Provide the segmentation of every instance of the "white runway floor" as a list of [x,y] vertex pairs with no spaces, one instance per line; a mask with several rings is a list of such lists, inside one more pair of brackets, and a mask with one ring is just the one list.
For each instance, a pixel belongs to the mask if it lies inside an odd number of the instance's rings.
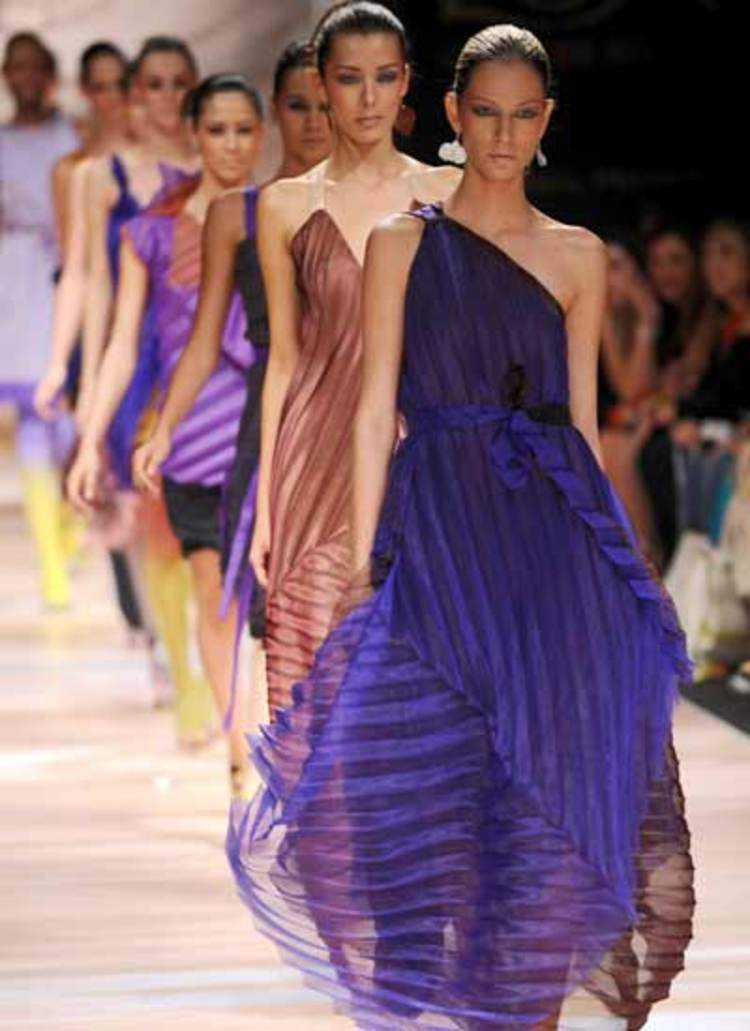
[[[170,714],[152,711],[142,659],[124,647],[113,606],[108,569],[101,555],[91,555],[76,575],[76,603],[67,614],[44,613],[37,598],[32,551],[21,518],[14,466],[4,456],[0,463],[0,1005],[0,1027],[20,1031],[63,1028],[84,1031],[336,1031],[352,1026],[303,988],[255,931],[234,893],[224,856],[225,784],[222,748],[196,758],[175,751]],[[695,940],[689,953],[687,970],[647,1026],[654,1031],[750,1031],[750,739],[686,703],[678,710],[677,737],[693,835],[699,899]]]

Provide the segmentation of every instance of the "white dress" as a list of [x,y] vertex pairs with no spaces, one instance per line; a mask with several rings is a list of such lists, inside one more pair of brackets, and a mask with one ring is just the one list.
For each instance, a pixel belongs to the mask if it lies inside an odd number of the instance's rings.
[[52,169],[58,159],[76,149],[80,143],[72,124],[58,114],[38,125],[18,127],[11,125],[0,126],[0,386],[32,385],[45,369],[50,354],[54,287],[53,278],[58,261],[51,180]]

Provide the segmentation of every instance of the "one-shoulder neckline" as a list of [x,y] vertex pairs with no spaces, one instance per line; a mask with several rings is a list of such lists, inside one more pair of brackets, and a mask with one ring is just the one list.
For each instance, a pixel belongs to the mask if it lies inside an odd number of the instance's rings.
[[539,277],[510,255],[508,251],[487,237],[477,232],[466,224],[446,213],[441,202],[433,202],[430,206],[441,218],[462,230],[471,237],[481,243],[499,258],[509,264],[529,280],[550,300],[563,323],[566,318],[566,312],[562,304],[552,290],[543,283]]

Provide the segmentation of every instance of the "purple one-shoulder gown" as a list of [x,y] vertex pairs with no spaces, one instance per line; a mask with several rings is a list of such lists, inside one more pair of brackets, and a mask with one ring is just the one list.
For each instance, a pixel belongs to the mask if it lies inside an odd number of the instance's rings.
[[321,647],[310,677],[294,686],[292,703],[254,743],[254,758],[266,784],[251,803],[234,803],[227,846],[236,882],[258,925],[314,986],[330,994],[361,1029],[479,1030],[556,1027],[561,1006],[587,1018],[619,1017],[618,1028],[639,1029],[684,963],[694,905],[688,834],[671,738],[671,712],[678,688],[692,673],[673,603],[639,551],[621,504],[582,435],[569,420],[565,316],[552,294],[513,258],[433,205],[417,212],[426,225],[408,280],[399,400],[409,433],[394,456],[373,555],[374,591],[351,606]]

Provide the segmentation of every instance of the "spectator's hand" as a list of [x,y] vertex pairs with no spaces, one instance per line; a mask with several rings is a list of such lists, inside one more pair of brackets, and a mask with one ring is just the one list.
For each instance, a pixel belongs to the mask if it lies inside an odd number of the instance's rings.
[[671,435],[673,442],[679,446],[690,448],[694,448],[699,446],[701,442],[701,436],[700,425],[696,420],[688,419],[681,419],[674,423],[671,430]]
[[653,397],[651,403],[651,414],[654,425],[662,427],[671,425],[677,419],[677,406],[673,398],[664,394],[660,394]]
[[660,309],[658,301],[648,281],[634,263],[626,280],[628,295],[640,321],[644,322],[653,327],[657,326],[660,320]]

